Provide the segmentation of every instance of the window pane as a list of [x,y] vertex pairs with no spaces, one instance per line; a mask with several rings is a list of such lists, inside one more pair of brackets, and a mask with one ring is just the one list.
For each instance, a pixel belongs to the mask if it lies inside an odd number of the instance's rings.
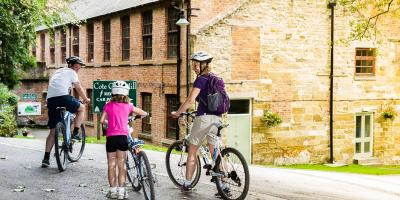
[[356,50],[356,56],[361,56],[361,50]]
[[356,153],[361,153],[361,143],[356,143]]
[[173,111],[175,111],[178,109],[177,104],[177,96],[175,95],[168,95],[166,96],[167,102],[167,114],[166,112],[167,118],[167,137],[175,139],[176,137],[176,127],[177,119],[170,117],[170,113]]
[[365,123],[364,121],[365,127],[365,133],[364,131],[365,136],[363,137],[370,137],[370,130],[371,132],[370,127],[371,117],[372,116],[368,115],[366,116],[365,117]]
[[248,100],[231,100],[230,103],[230,107],[228,113],[229,114],[249,114],[249,109],[250,101]]
[[364,153],[369,153],[370,151],[370,144],[372,143],[368,142],[365,142],[364,145]]
[[142,132],[149,134],[151,134],[151,125],[150,121],[152,114],[151,116],[152,111],[151,108],[152,98],[151,93],[142,93],[142,109],[150,114],[149,115],[149,116],[145,118],[142,119]]
[[356,138],[360,138],[361,136],[361,116],[356,116]]

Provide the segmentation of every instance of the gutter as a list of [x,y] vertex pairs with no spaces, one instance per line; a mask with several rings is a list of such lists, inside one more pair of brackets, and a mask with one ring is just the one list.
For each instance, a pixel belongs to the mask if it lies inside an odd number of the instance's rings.
[[330,146],[329,144],[330,150],[330,158],[329,162],[332,163],[334,162],[333,145],[333,84],[334,72],[333,74],[334,67],[333,69],[334,61],[334,9],[336,5],[336,0],[330,0],[328,6],[331,10],[331,34],[330,53],[330,89],[329,108],[330,119],[329,121],[330,141]]

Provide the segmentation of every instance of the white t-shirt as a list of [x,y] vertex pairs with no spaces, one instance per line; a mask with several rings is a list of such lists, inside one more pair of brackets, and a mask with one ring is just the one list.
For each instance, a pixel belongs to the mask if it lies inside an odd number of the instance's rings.
[[54,97],[66,95],[69,95],[70,89],[72,88],[73,84],[79,82],[78,76],[76,72],[72,69],[67,67],[63,67],[65,68],[58,69],[53,75],[50,80],[48,88],[47,99]]

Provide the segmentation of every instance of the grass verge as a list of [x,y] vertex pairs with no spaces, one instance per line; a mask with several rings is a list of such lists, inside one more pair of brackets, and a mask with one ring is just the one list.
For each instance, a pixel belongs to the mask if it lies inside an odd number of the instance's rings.
[[[168,148],[166,147],[150,144],[147,143],[143,145],[143,149],[148,150],[163,152],[166,152]],[[106,138],[105,136],[101,136],[99,141],[98,139],[97,141],[97,137],[93,136],[90,136],[86,137],[86,143],[99,144],[105,144],[106,142]]]
[[354,165],[354,164],[343,166],[336,167],[332,167],[321,164],[298,164],[300,165],[296,165],[278,166],[283,168],[298,169],[315,170],[324,171],[337,172],[350,173],[363,174],[372,175],[389,175],[400,174],[400,165],[388,165],[370,166]]

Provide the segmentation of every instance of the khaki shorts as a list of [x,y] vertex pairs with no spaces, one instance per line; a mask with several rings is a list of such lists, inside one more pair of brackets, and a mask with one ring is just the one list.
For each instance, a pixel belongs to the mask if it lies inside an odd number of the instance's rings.
[[[217,141],[216,140],[218,128],[215,125],[215,123],[220,123],[221,119],[221,117],[214,115],[202,115],[200,116],[196,116],[195,120],[194,120],[192,128],[191,133],[188,138],[188,141],[192,144],[196,146],[200,146],[202,143],[205,137],[207,137],[207,140],[208,144],[212,144],[215,145]],[[211,133],[214,137],[213,137],[207,134]]]

